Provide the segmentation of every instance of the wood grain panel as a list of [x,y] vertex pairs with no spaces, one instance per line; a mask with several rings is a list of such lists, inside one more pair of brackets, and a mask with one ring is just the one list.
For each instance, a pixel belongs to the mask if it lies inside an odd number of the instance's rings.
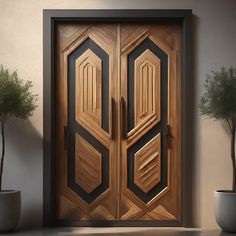
[[161,141],[160,134],[159,134],[155,137],[137,152],[135,153],[134,158],[134,181],[136,185],[146,193],[149,191],[156,185],[160,182],[161,178]]
[[160,205],[157,207],[148,214],[155,220],[167,220],[171,221],[172,220],[176,220],[176,217],[171,214],[166,208],[161,205]]
[[111,214],[109,210],[103,206],[101,205],[97,206],[90,214],[90,215],[93,219],[97,219],[97,220],[101,219],[108,220],[114,220],[115,218],[115,216]]
[[64,196],[62,195],[60,196],[59,205],[60,207],[59,208],[58,217],[62,219],[66,218],[70,218],[71,219],[75,217],[75,215],[77,215],[78,208],[77,207],[74,203]]
[[60,23],[60,25],[61,26],[57,27],[57,49],[60,50],[66,50],[67,47],[68,49],[72,42],[76,41],[76,40],[79,36],[80,38],[82,34],[87,31],[90,26],[87,24],[80,24],[80,27],[78,27],[78,24],[72,24],[64,23]]
[[80,186],[88,193],[90,193],[100,185],[102,181],[102,155],[95,149],[85,140],[78,134],[76,134],[75,149],[75,179],[76,183]]
[[77,122],[91,122],[87,125],[97,125],[101,128],[101,118],[102,102],[101,91],[102,87],[101,82],[101,75],[102,69],[101,65],[102,63],[101,59],[97,56],[88,48],[76,61],[76,118]]
[[[109,102],[107,106],[111,106],[110,102],[112,97],[116,103],[118,101],[116,88],[117,80],[117,28],[110,24],[76,24],[70,25],[62,23],[57,25],[57,74],[56,78],[57,82],[57,91],[56,95],[57,111],[56,129],[57,133],[56,146],[56,155],[58,162],[56,171],[57,175],[57,186],[56,190],[57,202],[57,218],[61,220],[71,220],[75,221],[90,220],[112,220],[117,218],[117,210],[116,206],[118,191],[116,186],[117,178],[115,174],[108,175],[108,188],[99,194],[94,200],[89,203],[82,198],[72,189],[68,185],[68,177],[70,174],[68,166],[68,154],[69,150],[65,149],[64,126],[68,126],[68,115],[70,111],[68,104],[68,97],[71,92],[68,88],[69,80],[68,76],[70,68],[68,62],[69,57],[89,38],[108,55],[108,62],[107,66],[109,85],[105,94]],[[103,77],[101,67],[103,65],[100,58],[93,52],[89,45],[88,49],[81,54],[76,62],[76,84],[75,88],[78,96],[75,101],[77,108],[75,115],[82,127],[102,145],[109,150],[109,162],[108,169],[109,173],[116,173],[117,149],[114,139],[110,139],[110,130],[111,116],[108,120],[109,132],[104,131],[101,127],[102,106],[101,101],[101,85],[103,81]],[[86,143],[77,140],[76,151],[78,159],[76,159],[77,165],[76,177],[78,182],[88,195],[97,190],[95,186],[101,183],[100,173],[98,173],[100,168],[100,152],[91,144],[91,140],[86,140]],[[77,160],[82,158],[89,160],[89,165]],[[115,124],[113,127],[114,136],[116,136],[117,128]],[[86,166],[86,171],[82,173],[81,168]],[[74,137],[69,132],[69,138]],[[82,121],[80,115],[83,110]],[[84,83],[82,88],[80,83]],[[86,95],[86,85],[88,90]]]
[[58,210],[58,218],[64,220],[71,220],[73,221],[78,219],[78,218],[82,220],[89,220],[90,218],[90,217],[85,210],[74,203],[74,202],[67,197],[63,195],[61,195],[59,201],[59,206],[60,206]]
[[[128,99],[127,81],[130,81],[131,72],[129,71],[130,55],[136,58],[134,65],[134,77],[136,89],[133,93],[137,93],[133,101],[134,111],[134,126],[127,134],[127,139],[122,139],[121,144],[121,204],[124,208],[126,200],[129,204],[131,209],[135,206],[142,210],[133,217],[132,213],[127,215],[126,220],[156,220],[181,221],[181,155],[181,143],[180,145],[181,135],[180,131],[181,125],[181,105],[180,101],[181,97],[181,60],[180,56],[181,48],[181,26],[177,24],[160,23],[151,25],[141,24],[125,24],[121,26],[121,79],[120,94],[124,99],[126,105],[125,108],[128,114],[131,105]],[[145,143],[139,144],[139,140],[147,140],[153,129],[158,126],[158,121],[162,124],[163,114],[161,112],[163,107],[161,98],[164,91],[162,91],[163,79],[165,71],[162,71],[163,62],[163,58],[156,55],[152,55],[153,51],[150,49],[151,53],[147,53],[148,48],[145,50],[138,47],[146,40],[150,40],[151,44],[155,44],[167,57],[167,77],[167,96],[168,100],[166,105],[167,109],[167,124],[170,126],[171,138],[168,142],[170,144],[166,158],[167,164],[163,167],[163,155],[167,143],[165,135],[165,125],[160,125],[159,130],[163,132],[162,137],[166,143],[163,148],[159,154],[160,166],[160,175],[158,171],[150,172],[150,184],[152,175],[157,184],[146,186],[142,184],[138,171],[142,164],[137,161],[140,153],[144,153],[144,166],[150,163],[150,168],[157,167],[151,161],[157,156],[158,142],[153,147],[153,151],[148,154],[148,147],[145,153]],[[129,183],[132,169],[128,161],[132,156],[128,158],[128,153],[135,145],[137,150],[134,159],[135,188],[130,189]],[[153,187],[156,188],[163,182],[162,175],[164,169],[161,168],[166,168],[167,173],[166,175],[167,179],[166,186],[149,201],[144,201],[145,196],[151,194]],[[155,93],[149,92],[150,84],[156,94],[152,101],[157,105],[152,107],[147,105]],[[157,84],[148,83],[152,77]],[[142,61],[137,66],[137,62],[141,57]],[[153,67],[157,71],[153,76]],[[142,198],[136,194],[139,192],[143,196]],[[153,112],[154,109],[160,112]],[[132,54],[135,50],[137,54]],[[159,114],[159,118],[155,117]],[[162,149],[162,141],[160,145]],[[148,173],[145,174],[149,178]]]
[[128,199],[125,200],[127,201],[122,201],[122,204],[120,209],[121,219],[122,220],[132,219],[132,220],[136,219],[137,215],[142,212],[142,209],[135,204],[131,201]]
[[[125,220],[134,220],[181,221],[181,100],[181,26],[177,23],[160,23],[151,24],[102,24],[98,23],[76,24],[69,25],[65,24],[57,24],[57,70],[56,74],[57,90],[56,94],[57,114],[56,128],[57,132],[56,147],[56,157],[58,161],[56,166],[57,182],[56,194],[57,198],[57,219],[78,221]],[[103,72],[104,61],[89,47],[76,59],[75,88],[75,119],[93,140],[88,140],[80,135],[75,135],[75,182],[88,194],[92,194],[102,185],[102,167],[103,161],[102,150],[97,150],[102,146],[109,151],[109,166],[108,187],[92,200],[88,202],[68,186],[68,177],[70,173],[68,162],[68,151],[65,147],[64,126],[68,126],[68,115],[70,111],[68,104],[69,90],[69,58],[88,38],[92,41],[107,54],[109,61],[106,67],[108,72],[109,86],[103,93]],[[129,117],[122,117],[123,126],[121,123],[121,110],[118,104],[122,96],[124,103],[124,115],[129,114],[129,110],[132,104],[134,110],[133,119],[134,126],[122,137],[121,127],[128,127]],[[128,105],[128,90],[130,79],[130,72],[129,57],[135,49],[137,51],[133,66],[133,75],[134,79],[133,90],[133,103]],[[107,123],[109,130],[102,129],[103,103],[103,94],[108,98],[109,116]],[[151,48],[142,49],[138,48],[145,40],[149,40],[148,45],[153,44],[167,56],[167,67],[163,69],[164,59]],[[163,111],[163,103],[167,111],[167,123],[170,127],[171,137],[168,148],[165,134],[165,125],[161,125],[165,115]],[[167,83],[167,104],[163,101],[163,83]],[[130,188],[130,175],[133,175],[135,191]],[[74,136],[69,134],[70,139]],[[166,81],[162,81],[165,76]],[[133,170],[131,165],[133,160]]]
[[141,127],[145,123],[152,117],[155,116],[157,123],[160,119],[160,99],[161,101],[160,92],[160,59],[156,56],[149,50],[147,49],[135,60],[134,69],[134,79],[135,77],[134,86],[134,92],[135,92],[134,96],[135,106],[134,110],[135,114],[135,125],[136,127],[139,123]]
[[166,221],[176,221],[176,218],[170,213],[161,205],[157,206],[159,207],[156,207],[153,211],[149,212],[146,213],[141,216],[140,220],[149,221],[149,220]]

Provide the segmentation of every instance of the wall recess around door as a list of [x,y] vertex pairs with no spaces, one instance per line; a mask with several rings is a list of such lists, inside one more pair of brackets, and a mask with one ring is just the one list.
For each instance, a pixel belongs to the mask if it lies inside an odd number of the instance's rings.
[[[185,118],[185,95],[186,77],[191,73],[187,69],[190,64],[189,51],[191,46],[187,40],[190,36],[191,10],[142,10],[133,11],[129,10],[68,11],[45,10],[44,17],[44,92],[48,96],[44,96],[44,221],[45,225],[59,224],[64,226],[87,225],[158,225],[172,226],[185,225],[187,212],[182,203],[187,198],[185,180],[186,158],[185,160],[185,127],[182,122]],[[140,59],[143,72],[142,76],[132,75],[139,79],[145,77],[140,83],[145,86],[151,86],[149,75],[155,73],[154,82],[158,84],[157,79],[158,70],[160,73],[160,99],[155,95],[154,102],[148,107],[147,102],[132,110],[133,115],[129,114],[130,100],[127,96],[130,84],[128,64],[131,53],[126,52],[134,46],[128,42],[132,35],[125,36],[127,29],[131,29],[135,25],[131,33],[140,35],[140,42],[132,49],[142,51],[139,55],[145,57]],[[101,86],[95,85],[93,92],[101,91],[101,112],[98,108],[100,103],[90,103],[87,114],[91,112],[90,116],[81,120],[81,114],[76,117],[76,88],[75,73],[71,76],[71,66],[70,59],[80,44],[85,50],[77,55],[89,59],[77,64],[86,63],[86,72],[92,74],[93,85],[98,82],[98,76],[94,77],[94,71],[101,73]],[[76,155],[81,157],[88,156],[87,170],[96,171],[96,175],[87,176],[91,184],[86,183],[84,176],[77,170],[84,167],[80,160],[76,168]],[[120,136],[123,131],[119,131],[121,118],[119,104],[120,96],[124,102],[124,108],[129,116],[122,121],[128,123],[126,136]],[[64,150],[64,126],[68,126],[69,137],[69,146]],[[70,23],[73,34],[67,34],[66,38],[60,38],[60,34]],[[142,176],[140,168],[154,167],[155,171]],[[149,87],[142,90],[142,96],[147,99],[152,100]],[[180,99],[178,112],[174,119],[176,97]],[[166,135],[166,128],[169,124],[171,128],[172,141]],[[179,196],[170,205],[166,205],[164,201],[169,201],[175,196]],[[177,155],[176,167],[169,155]],[[178,170],[177,178],[173,178],[173,170]],[[134,60],[133,67],[137,69],[140,65]],[[157,30],[165,40],[161,43]],[[167,27],[168,36],[163,32],[163,27]],[[147,26],[146,32],[136,32]],[[164,79],[168,70],[168,81]],[[181,79],[174,82],[174,76]],[[95,53],[96,49],[104,54]],[[76,65],[76,56],[72,64]],[[118,71],[119,59],[121,71]],[[144,157],[147,150],[150,155]],[[145,20],[145,25],[139,22]],[[69,46],[75,47],[70,51]],[[110,116],[111,107],[113,116]],[[166,194],[167,199],[162,201]],[[163,96],[168,93],[168,98]],[[56,38],[58,44],[54,44]],[[169,64],[165,66],[167,59]],[[136,126],[140,126],[138,132]],[[140,158],[144,158],[144,164]],[[57,173],[63,173],[61,177]],[[92,163],[97,165],[93,168]]]

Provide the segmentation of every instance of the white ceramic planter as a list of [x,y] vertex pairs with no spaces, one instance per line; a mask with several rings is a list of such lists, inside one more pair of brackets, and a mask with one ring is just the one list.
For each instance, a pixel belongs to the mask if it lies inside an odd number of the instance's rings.
[[235,193],[228,191],[215,191],[214,194],[215,210],[215,214],[216,220],[218,224],[224,231],[229,232],[236,232],[236,193]]
[[14,191],[11,190],[7,191],[1,191],[0,194],[0,232],[7,232],[15,230],[18,225],[20,216],[21,206],[21,192],[19,191]]

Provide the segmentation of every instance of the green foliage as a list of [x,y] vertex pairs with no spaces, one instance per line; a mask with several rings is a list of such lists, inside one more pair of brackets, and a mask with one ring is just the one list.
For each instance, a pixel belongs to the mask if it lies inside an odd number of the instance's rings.
[[224,67],[218,72],[213,71],[207,75],[207,78],[204,84],[205,91],[200,100],[199,108],[200,108],[201,115],[205,115],[211,118],[222,119],[233,121],[236,121],[236,68],[230,67],[227,71]]
[[1,65],[0,70],[0,122],[4,122],[8,117],[13,116],[23,119],[27,119],[30,116],[36,107],[35,103],[38,95],[33,94],[30,90],[32,87],[32,82],[30,81],[23,82],[18,76],[17,71],[12,72],[12,73]]

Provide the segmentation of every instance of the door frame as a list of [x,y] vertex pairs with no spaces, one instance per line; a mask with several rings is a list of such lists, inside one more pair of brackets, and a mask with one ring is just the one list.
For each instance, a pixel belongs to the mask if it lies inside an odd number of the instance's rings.
[[[182,221],[178,223],[168,222],[163,223],[155,221],[142,222],[140,221],[128,221],[124,222],[118,221],[114,221],[108,222],[104,221],[96,224],[96,226],[176,226],[193,227],[192,216],[191,176],[189,176],[192,162],[188,157],[192,156],[192,151],[188,148],[191,144],[192,136],[190,131],[191,127],[191,116],[190,112],[192,109],[191,99],[192,95],[192,77],[191,54],[192,49],[191,44],[192,33],[191,28],[192,14],[192,10],[189,9],[185,10],[43,10],[43,226],[79,226],[76,222],[60,222],[56,220],[56,198],[55,193],[56,177],[55,168],[56,164],[55,155],[55,109],[56,105],[55,98],[56,89],[55,78],[55,32],[56,24],[62,22],[141,22],[158,22],[163,21],[176,22],[180,22],[182,26],[182,43],[181,88],[182,92],[181,97],[181,157],[182,165],[181,180],[182,178],[181,189]],[[92,222],[85,222],[79,225],[87,226],[91,226]]]

